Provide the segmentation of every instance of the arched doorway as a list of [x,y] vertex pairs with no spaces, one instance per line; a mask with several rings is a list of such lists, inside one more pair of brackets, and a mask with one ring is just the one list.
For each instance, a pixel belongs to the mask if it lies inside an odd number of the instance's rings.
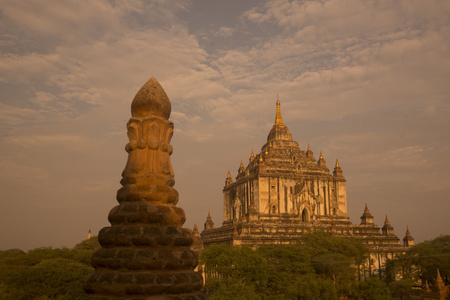
[[272,214],[276,214],[277,212],[277,208],[274,204],[272,207]]
[[302,211],[302,222],[309,222],[310,218],[309,219],[309,214],[306,208]]

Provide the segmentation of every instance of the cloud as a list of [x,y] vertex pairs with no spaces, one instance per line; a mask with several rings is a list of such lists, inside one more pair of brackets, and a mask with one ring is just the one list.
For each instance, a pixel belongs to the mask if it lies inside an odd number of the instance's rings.
[[218,30],[213,32],[213,35],[216,36],[221,37],[228,38],[232,36],[235,30],[236,29],[229,27],[223,26],[218,29]]
[[61,146],[66,147],[71,149],[80,148],[80,145],[88,144],[89,140],[86,136],[76,135],[66,135],[58,134],[56,135],[43,135],[13,136],[9,136],[4,138],[4,143],[9,146],[30,147],[28,148],[43,147],[50,147]]

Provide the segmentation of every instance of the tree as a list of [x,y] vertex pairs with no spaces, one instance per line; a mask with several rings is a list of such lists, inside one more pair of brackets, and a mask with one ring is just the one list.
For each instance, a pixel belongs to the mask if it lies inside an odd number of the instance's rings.
[[98,240],[98,236],[92,236],[91,238],[84,240],[81,242],[74,246],[73,250],[77,251],[86,250],[91,251],[95,251],[101,249],[101,245],[100,245]]
[[255,291],[254,286],[240,282],[232,281],[228,284],[225,284],[220,286],[214,293],[212,297],[209,298],[212,300],[227,300],[231,299],[238,300],[258,300],[263,299]]
[[301,244],[281,245],[264,245],[254,250],[247,247],[233,247],[229,245],[213,245],[206,248],[200,255],[200,261],[205,267],[205,287],[209,293],[213,295],[213,299],[222,299],[241,298],[233,291],[240,291],[240,296],[245,295],[244,299],[270,299],[274,300],[287,299],[336,299],[338,294],[344,294],[349,292],[355,279],[356,268],[353,266],[364,260],[367,249],[357,241],[336,237],[324,232],[316,232],[310,234],[306,234]]
[[314,274],[305,274],[307,275],[302,275],[296,278],[295,282],[286,290],[286,295],[287,299],[310,300],[321,300],[326,299],[330,300],[337,299],[337,295],[334,286],[333,282],[327,279],[324,279]]
[[91,264],[91,258],[94,251],[99,248],[98,239],[94,237],[89,240],[83,241],[72,249],[64,248],[58,248],[54,249],[50,247],[33,249],[25,253],[24,251],[16,249],[4,251],[0,251],[0,299],[75,299],[80,295],[84,294],[83,285],[84,277],[89,273],[93,271]]
[[416,245],[409,249],[405,256],[409,263],[417,267],[417,274],[424,284],[425,281],[436,283],[437,268],[439,269],[441,277],[446,285],[449,285],[450,269],[450,234],[445,236],[441,236],[430,241],[426,241]]
[[264,279],[258,287],[259,292],[266,294],[266,295],[283,293],[289,286],[295,283],[298,276],[307,274],[314,273],[314,269],[311,265],[311,257],[300,245],[296,244],[290,245],[266,245],[262,246],[255,251],[264,259],[266,267]]
[[402,299],[405,297],[408,299],[410,295],[417,294],[417,290],[414,290],[413,287],[415,285],[415,281],[413,280],[404,278],[397,281],[395,281],[390,284],[389,285],[389,289],[391,293],[394,297]]
[[303,235],[302,240],[303,246],[311,257],[311,261],[316,273],[326,278],[333,280],[336,290],[340,294],[346,294],[351,293],[352,283],[355,279],[356,273],[359,269],[358,266],[364,263],[368,250],[360,241],[341,237],[337,237],[329,233],[318,231]]
[[446,236],[441,236],[430,241],[426,241],[410,248],[405,254],[399,255],[394,259],[387,262],[386,265],[386,275],[385,279],[387,284],[390,284],[396,281],[397,277],[400,277],[404,279],[410,279],[416,282],[422,282],[422,288],[426,281],[430,283],[435,283],[438,268],[445,284],[449,285],[450,267],[450,235]]
[[369,276],[363,281],[361,281],[355,284],[356,285],[354,289],[356,295],[366,300],[377,300],[388,299],[389,292],[387,287],[382,280],[380,280],[378,276]]
[[73,299],[84,293],[82,280],[86,275],[93,271],[93,269],[81,263],[65,258],[54,258],[50,259],[46,259],[33,266],[19,269],[14,275],[7,280],[7,284],[12,290],[21,291],[23,296],[27,299],[34,299],[46,296],[50,298],[56,298],[60,296],[67,296],[67,299]]

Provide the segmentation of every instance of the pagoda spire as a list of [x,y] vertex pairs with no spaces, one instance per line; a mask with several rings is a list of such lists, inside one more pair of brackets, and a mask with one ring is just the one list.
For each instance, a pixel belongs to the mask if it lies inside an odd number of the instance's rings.
[[383,235],[387,235],[386,236],[390,235],[394,235],[394,229],[390,223],[388,219],[387,215],[386,213],[386,218],[384,224],[383,228],[382,226],[382,231]]
[[314,157],[314,156],[309,144],[308,145],[308,149],[307,147],[306,155],[307,157],[312,159],[315,160]]
[[341,167],[340,167],[338,159],[336,159],[336,162],[335,167],[333,172],[333,176],[336,176],[343,177],[343,173]]
[[364,212],[362,216],[360,217],[361,221],[361,225],[369,225],[373,224],[373,217],[370,212],[368,208],[367,204],[366,202]]
[[277,94],[276,111],[275,123],[273,126],[267,138],[267,142],[268,142],[267,146],[270,146],[272,141],[277,140],[292,141],[292,135],[288,128],[287,127],[283,122],[282,115],[281,117],[280,102]]
[[281,114],[280,107],[280,103],[279,98],[277,93],[276,113],[275,125],[284,125]]
[[326,161],[323,157],[322,152],[320,152],[320,156],[318,162],[317,160],[317,165],[323,169],[327,172],[329,171],[329,170],[326,165]]
[[210,230],[214,228],[214,222],[213,222],[209,211],[208,214],[208,215],[206,220],[204,224],[204,228],[205,232],[206,230]]
[[228,172],[225,182],[225,186],[232,184],[233,182],[230,172],[230,170],[228,170]]
[[404,246],[406,247],[410,247],[414,245],[414,239],[411,234],[409,230],[409,227],[407,226],[405,237],[403,238]]

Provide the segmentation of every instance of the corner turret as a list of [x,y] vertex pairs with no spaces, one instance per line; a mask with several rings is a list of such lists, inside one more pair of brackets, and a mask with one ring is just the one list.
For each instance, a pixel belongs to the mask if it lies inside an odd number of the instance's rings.
[[238,170],[238,173],[236,177],[236,180],[238,180],[243,177],[244,177],[246,172],[245,173],[246,169],[244,166],[242,161],[241,160],[240,166]]
[[359,218],[361,218],[361,225],[371,225],[375,222],[373,222],[373,217],[370,212],[367,206],[367,204],[365,204],[365,207],[363,215]]
[[233,182],[229,169],[228,172],[227,177],[225,182],[225,186],[227,186],[233,183]]
[[315,160],[312,150],[311,151],[310,146],[308,143],[308,147],[306,153],[307,158],[314,160]]
[[321,168],[328,173],[329,171],[328,167],[326,166],[326,162],[324,158],[323,157],[322,152],[320,152],[320,156],[318,162],[317,160],[317,165]]
[[387,214],[386,217],[384,225],[382,228],[382,234],[387,236],[390,235],[394,235],[394,229],[391,225],[388,219]]
[[252,163],[255,159],[255,157],[252,149],[251,155],[249,159],[249,163]]
[[335,167],[333,172],[333,176],[338,177],[343,177],[343,173],[338,161],[338,159],[336,159],[336,162]]
[[241,160],[240,166],[238,170],[239,175],[240,173],[244,173],[246,169],[245,168],[242,161]]
[[193,236],[195,237],[199,237],[199,233],[197,225],[198,224],[194,224],[193,232]]
[[214,228],[214,222],[213,222],[209,211],[208,214],[206,222],[204,224],[204,228],[205,232],[206,230],[210,230]]
[[414,239],[411,234],[407,225],[406,234],[404,238],[403,237],[404,246],[406,247],[410,247],[414,246]]

